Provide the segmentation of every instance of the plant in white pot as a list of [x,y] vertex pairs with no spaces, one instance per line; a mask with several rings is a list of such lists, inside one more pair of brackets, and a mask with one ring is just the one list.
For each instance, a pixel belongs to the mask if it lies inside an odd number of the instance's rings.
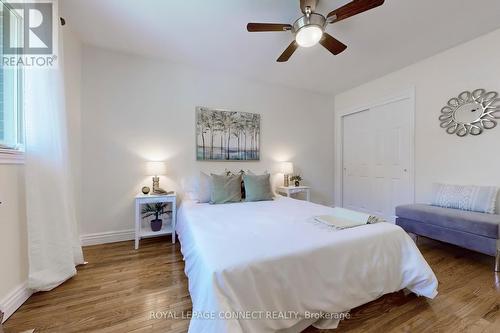
[[290,181],[293,181],[295,186],[297,187],[300,186],[300,182],[302,181],[302,177],[299,175],[292,175],[294,176],[290,177]]
[[161,216],[168,213],[167,208],[168,204],[166,203],[155,203],[153,204],[148,204],[144,205],[141,211],[143,219],[148,217],[155,216],[155,219],[154,219],[150,221],[151,225],[151,230],[155,232],[160,231],[162,227],[162,219],[160,219],[160,215]]

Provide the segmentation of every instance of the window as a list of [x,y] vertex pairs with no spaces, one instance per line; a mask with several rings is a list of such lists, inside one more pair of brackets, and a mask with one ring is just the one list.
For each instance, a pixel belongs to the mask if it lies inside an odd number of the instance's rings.
[[[0,154],[11,153],[9,154],[23,152],[24,134],[23,103],[23,70],[21,66],[4,66],[2,60],[0,63]],[[8,5],[2,0],[0,0],[1,15],[0,16],[0,55],[3,61],[3,38],[4,40],[3,15],[4,11],[9,11],[10,17],[10,28],[11,38],[22,38],[22,21],[19,15],[15,12],[9,9]]]

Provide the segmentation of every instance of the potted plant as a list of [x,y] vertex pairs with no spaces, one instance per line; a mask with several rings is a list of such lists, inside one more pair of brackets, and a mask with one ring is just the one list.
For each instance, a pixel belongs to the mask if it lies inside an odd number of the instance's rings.
[[144,205],[141,211],[143,219],[154,215],[155,219],[151,220],[151,230],[155,232],[160,231],[162,227],[162,221],[159,217],[165,214],[167,214],[167,203],[155,203],[153,204],[148,204]]
[[290,181],[293,181],[296,187],[300,186],[300,181],[302,181],[302,177],[299,175],[292,175],[294,176],[290,177]]

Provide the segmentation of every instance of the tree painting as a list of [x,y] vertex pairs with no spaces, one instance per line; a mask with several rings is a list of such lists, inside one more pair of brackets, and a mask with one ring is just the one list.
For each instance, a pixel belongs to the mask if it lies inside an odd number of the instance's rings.
[[197,160],[260,160],[260,114],[242,112],[226,111],[201,107],[196,107],[196,150]]

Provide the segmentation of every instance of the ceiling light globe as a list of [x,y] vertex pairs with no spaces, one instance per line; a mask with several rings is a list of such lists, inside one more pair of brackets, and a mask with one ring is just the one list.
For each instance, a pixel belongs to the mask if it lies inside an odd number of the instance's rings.
[[299,30],[296,34],[296,42],[302,47],[311,47],[317,44],[321,39],[323,35],[323,31],[319,26],[313,25],[309,25],[311,26],[305,26]]

